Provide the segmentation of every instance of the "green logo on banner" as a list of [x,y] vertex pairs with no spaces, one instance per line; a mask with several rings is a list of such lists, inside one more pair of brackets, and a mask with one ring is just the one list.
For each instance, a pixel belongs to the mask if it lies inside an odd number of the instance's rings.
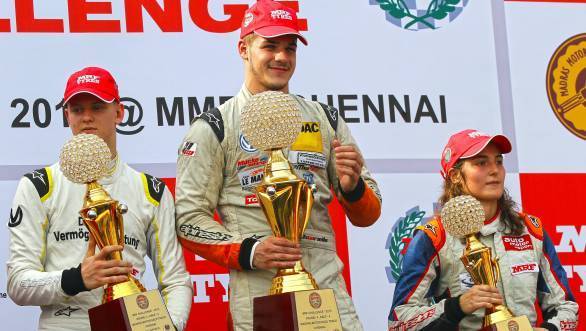
[[395,25],[408,30],[436,29],[454,20],[463,11],[464,7],[468,4],[469,0],[370,0],[372,4],[376,4],[387,13],[387,20]]

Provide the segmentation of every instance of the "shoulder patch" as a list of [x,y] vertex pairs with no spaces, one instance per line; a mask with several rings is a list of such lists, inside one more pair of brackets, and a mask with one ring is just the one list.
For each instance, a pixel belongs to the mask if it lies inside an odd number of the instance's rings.
[[50,168],[44,168],[35,170],[30,173],[23,175],[27,178],[32,182],[36,189],[38,193],[40,198],[43,202],[51,195],[53,187],[53,181],[51,172]]
[[416,230],[424,231],[426,235],[430,238],[437,252],[443,247],[446,239],[445,231],[441,222],[438,217],[435,217],[425,224],[416,227]]
[[194,122],[200,119],[205,121],[209,124],[217,138],[220,143],[222,143],[224,136],[224,128],[222,116],[220,111],[218,108],[214,108],[206,112],[204,112],[194,119]]
[[166,186],[164,182],[160,179],[156,177],[151,176],[145,173],[142,173],[142,180],[145,193],[147,198],[153,205],[158,206],[161,200],[164,191]]
[[543,228],[542,223],[539,218],[536,217],[528,214],[523,213],[519,213],[519,216],[523,219],[528,232],[538,239],[543,240]]
[[337,131],[339,114],[337,109],[326,104],[319,102],[320,105],[326,115],[327,118],[332,128],[336,133]]

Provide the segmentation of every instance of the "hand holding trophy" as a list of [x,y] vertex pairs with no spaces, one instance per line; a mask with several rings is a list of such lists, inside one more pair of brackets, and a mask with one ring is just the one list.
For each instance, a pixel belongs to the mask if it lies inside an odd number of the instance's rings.
[[[105,246],[116,245],[124,246],[124,235],[123,214],[127,212],[127,206],[112,199],[108,193],[97,181],[106,175],[111,155],[107,145],[102,139],[95,135],[81,133],[75,136],[63,146],[60,156],[60,166],[63,173],[70,181],[81,184],[86,184],[86,192],[80,215],[98,247],[102,250]],[[102,299],[102,305],[89,309],[90,324],[93,330],[169,330],[174,326],[158,290],[154,290],[147,292],[143,285],[132,275],[128,275],[128,280],[120,283],[106,285]],[[122,260],[122,254],[119,250],[110,254],[109,259]]]
[[[293,144],[302,127],[302,118],[296,102],[290,95],[275,91],[268,91],[254,95],[243,109],[241,124],[242,131],[247,140],[254,146],[269,153],[269,158],[264,170],[263,180],[256,189],[258,199],[274,236],[285,238],[298,244],[309,221],[313,198],[312,188],[295,174],[291,165],[281,149]],[[312,275],[304,267],[299,260],[293,268],[279,269],[272,281],[272,285],[267,296],[254,299],[254,330],[341,330],[340,319],[332,289],[318,290],[318,286]]]
[[[484,224],[485,214],[482,206],[478,200],[468,195],[464,195],[453,198],[446,203],[441,212],[441,219],[446,231],[451,235],[457,238],[465,238],[466,244],[461,260],[476,285],[488,285],[495,288],[500,277],[500,268],[497,260],[492,257],[491,249],[480,242],[476,235]],[[520,331],[533,330],[527,316],[514,316],[510,310],[504,305],[497,305],[492,308],[487,308],[485,314],[481,330],[485,331],[492,330],[515,330]]]

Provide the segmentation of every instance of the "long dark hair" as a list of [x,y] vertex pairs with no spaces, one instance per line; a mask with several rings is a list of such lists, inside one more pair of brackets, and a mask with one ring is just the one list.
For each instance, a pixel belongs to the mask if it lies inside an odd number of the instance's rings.
[[[505,226],[504,232],[513,235],[522,235],[524,227],[524,222],[520,217],[518,213],[518,207],[515,201],[511,197],[506,189],[505,189],[502,196],[498,199],[497,204],[501,214],[501,220]],[[442,195],[439,197],[439,202],[442,207],[446,202],[455,197],[466,194],[469,194],[462,181],[453,182],[447,175],[444,182]],[[453,168],[458,171],[460,176],[465,180],[463,172],[460,170],[465,160],[459,160],[454,166]]]

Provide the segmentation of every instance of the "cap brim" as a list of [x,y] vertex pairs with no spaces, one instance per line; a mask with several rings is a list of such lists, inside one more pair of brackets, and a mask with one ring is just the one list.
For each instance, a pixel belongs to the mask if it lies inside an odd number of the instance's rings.
[[85,93],[90,94],[94,96],[107,103],[110,103],[116,100],[116,97],[110,95],[102,92],[91,89],[80,88],[69,93],[69,95],[64,98],[63,103],[64,105],[67,104],[70,99],[77,95]]
[[504,154],[510,153],[512,149],[512,145],[507,137],[503,135],[496,135],[483,142],[482,141],[474,145],[465,152],[460,158],[470,158],[475,156],[483,150],[489,143],[494,143],[501,153]]
[[259,28],[253,32],[265,38],[273,38],[286,35],[296,35],[303,44],[307,46],[308,44],[307,40],[301,35],[298,31],[288,27],[282,26],[269,26],[265,27]]

